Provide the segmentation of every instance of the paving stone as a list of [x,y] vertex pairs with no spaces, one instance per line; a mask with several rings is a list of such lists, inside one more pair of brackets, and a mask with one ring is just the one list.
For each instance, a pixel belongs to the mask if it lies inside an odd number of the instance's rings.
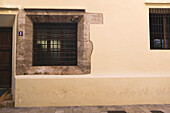
[[73,111],[72,107],[69,107],[64,109],[64,113],[73,113]]
[[5,112],[6,113],[14,113],[14,109],[12,108],[4,108],[6,109]]
[[101,112],[99,108],[100,107],[90,107],[90,113],[100,113]]
[[38,113],[40,111],[37,109],[32,108],[32,109],[27,112],[30,113]]
[[24,113],[24,112],[28,113],[31,109],[32,108],[13,108],[13,111],[16,113],[23,112]]
[[76,107],[73,108],[73,113],[83,113],[80,111],[82,111],[81,107],[76,106]]
[[38,113],[45,113],[51,108],[45,107],[41,107],[38,109]]
[[107,111],[107,107],[105,106],[98,106],[98,110],[99,108],[101,112],[106,112]]
[[82,113],[90,113],[90,107],[82,107]]
[[125,110],[121,107],[123,106],[108,106],[107,109],[107,111],[115,111],[113,110],[117,111],[121,111]]
[[4,108],[0,108],[0,113],[5,113],[6,110]]
[[51,108],[46,108],[48,109],[44,112],[47,113],[55,113],[56,112],[56,108],[54,107],[49,107]]
[[64,110],[59,110],[61,111],[56,110],[58,111],[55,111],[55,113],[64,113]]

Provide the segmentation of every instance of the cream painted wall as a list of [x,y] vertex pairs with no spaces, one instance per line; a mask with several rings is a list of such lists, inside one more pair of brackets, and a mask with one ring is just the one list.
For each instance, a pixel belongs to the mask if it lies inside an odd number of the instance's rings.
[[[121,0],[117,1],[109,0],[108,1],[102,0],[93,1],[89,0],[84,1],[84,0],[78,1],[80,0],[49,0],[51,1],[43,0],[14,0],[16,1],[10,0],[1,0],[2,7],[8,7],[31,8],[84,8],[87,12],[104,13],[104,25],[91,25],[91,39],[94,45],[94,49],[92,57],[92,73],[103,73],[110,76],[119,75],[127,76],[129,75],[140,76],[138,75],[144,76],[142,75],[155,76],[164,75],[166,76],[170,74],[169,66],[170,62],[170,54],[169,50],[150,50],[149,44],[148,17],[148,7],[158,6],[165,7],[170,7],[169,5],[163,4],[145,4],[145,0],[135,1],[137,0]],[[165,0],[169,2],[170,0]]]
[[99,78],[101,77],[95,78],[85,77],[79,78],[55,77],[52,79],[47,77],[46,79],[40,77],[32,78],[30,77],[26,78],[21,76],[16,79],[16,99],[15,103],[16,107],[24,107],[55,106],[81,106],[112,105],[120,105],[147,104],[170,104],[170,78],[133,78]]
[[[137,0],[129,0],[131,1],[123,0],[116,1],[110,0],[106,1],[104,0],[100,0],[91,2],[91,0],[82,1],[74,0],[50,0],[50,2],[45,0],[15,0],[16,1],[10,0],[2,0],[1,2],[3,7],[7,7],[34,8],[83,8],[87,10],[87,12],[104,13],[104,25],[91,25],[91,39],[94,44],[94,49],[92,57],[92,73],[103,73],[106,75],[112,75],[110,76],[119,75],[126,75],[124,76],[133,75],[137,76],[140,75],[146,75],[150,76],[159,75],[169,75],[170,73],[169,67],[170,63],[170,54],[169,50],[150,50],[149,44],[148,29],[148,16],[147,9],[149,6],[145,4],[145,0],[135,1]],[[166,5],[162,5],[163,7]]]
[[[97,0],[47,0],[0,0],[0,7],[36,8],[49,8],[86,9],[87,12],[99,13],[103,13],[104,17],[104,25],[91,25],[91,29],[90,33],[91,39],[94,45],[94,48],[92,56],[92,74],[81,77],[83,76],[70,76],[69,78],[57,76],[48,76],[45,80],[44,76],[16,76],[16,81],[15,104],[17,107],[32,106],[50,106],[95,105],[137,104],[170,104],[170,54],[170,50],[150,50],[149,44],[148,11],[148,7],[155,7],[170,8],[170,4],[170,0],[146,0],[152,2],[146,4],[144,0]],[[169,3],[165,5],[165,1]]]

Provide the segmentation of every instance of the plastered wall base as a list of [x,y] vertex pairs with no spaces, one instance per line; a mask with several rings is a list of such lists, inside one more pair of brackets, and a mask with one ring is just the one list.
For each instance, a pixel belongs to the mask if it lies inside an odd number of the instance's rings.
[[170,104],[170,77],[158,78],[120,78],[65,78],[36,78],[24,79],[17,76],[16,81],[16,86],[15,107],[36,107],[45,106],[43,107],[52,106],[80,106],[113,105],[123,105],[144,104]]

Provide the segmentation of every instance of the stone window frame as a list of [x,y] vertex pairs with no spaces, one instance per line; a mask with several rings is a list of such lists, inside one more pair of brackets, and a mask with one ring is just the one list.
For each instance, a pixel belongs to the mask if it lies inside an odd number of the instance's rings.
[[[73,75],[90,74],[91,72],[91,57],[93,49],[93,44],[90,40],[90,24],[102,24],[103,22],[103,14],[99,13],[86,13],[85,10],[76,10],[70,9],[72,10],[64,9],[66,10],[50,9],[23,9],[19,11],[18,20],[18,31],[23,31],[23,36],[18,36],[17,41],[16,67],[16,71],[17,75]],[[33,22],[77,22],[78,24],[77,31],[78,29],[77,40],[77,66],[33,66],[32,63],[33,59],[32,54],[33,56]]]

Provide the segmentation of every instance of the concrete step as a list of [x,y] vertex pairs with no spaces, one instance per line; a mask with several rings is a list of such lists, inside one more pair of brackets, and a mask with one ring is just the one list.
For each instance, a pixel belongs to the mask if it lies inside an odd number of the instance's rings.
[[13,100],[7,100],[3,101],[0,105],[0,108],[5,108],[14,107],[14,103]]
[[13,103],[11,91],[10,90],[12,89],[8,89],[7,91],[3,93],[0,97],[0,108],[5,107],[12,107],[15,105]]
[[1,94],[0,99],[0,104],[5,100],[6,100],[7,97],[6,97],[8,93],[8,89],[7,91],[3,92],[3,94]]
[[12,94],[10,93],[8,93],[5,98],[5,100],[12,100]]

